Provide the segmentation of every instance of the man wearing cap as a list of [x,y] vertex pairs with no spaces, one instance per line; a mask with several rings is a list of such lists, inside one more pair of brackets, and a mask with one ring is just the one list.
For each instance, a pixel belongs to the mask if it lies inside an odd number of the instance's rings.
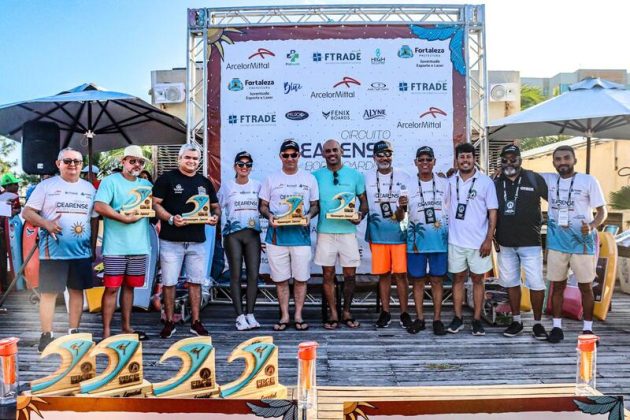
[[366,240],[370,245],[372,257],[372,273],[379,276],[379,291],[382,310],[376,323],[377,328],[387,328],[391,322],[391,317],[389,305],[392,276],[396,283],[401,310],[400,321],[401,327],[407,328],[413,323],[407,311],[408,300],[407,295],[408,291],[406,251],[406,233],[399,223],[405,219],[406,206],[398,206],[399,197],[406,194],[409,183],[409,177],[406,172],[392,167],[393,148],[388,141],[379,141],[374,145],[373,156],[377,169],[366,174],[366,192],[369,210],[368,220],[366,232]]
[[522,332],[523,325],[520,313],[521,291],[521,272],[525,272],[525,285],[529,289],[534,318],[532,333],[537,340],[547,340],[547,333],[541,322],[545,288],[543,273],[543,263],[541,233],[542,216],[541,211],[541,198],[547,200],[548,190],[544,178],[537,173],[521,168],[522,162],[520,150],[516,145],[510,144],[503,148],[501,154],[501,174],[495,181],[498,203],[497,224],[495,238],[500,248],[498,255],[499,273],[501,284],[507,288],[513,317],[513,321],[503,333],[507,337],[514,337]]
[[100,185],[100,180],[98,180],[98,175],[100,171],[97,165],[91,165],[91,166],[83,168],[81,172],[81,177],[91,183],[98,191],[98,189]]
[[[5,173],[0,180],[0,185],[2,188],[2,194],[7,193],[14,194],[16,198],[9,199],[7,204],[10,204],[11,208],[11,218],[21,212],[21,206],[18,195],[19,184],[22,180],[11,173]],[[5,227],[7,216],[0,216],[0,289],[4,291],[9,286],[7,261],[8,255],[8,245],[5,241],[6,236]]]
[[447,330],[451,333],[457,333],[463,329],[462,307],[464,298],[464,285],[469,273],[473,283],[474,314],[472,324],[472,334],[476,336],[486,335],[481,322],[481,312],[485,294],[484,275],[492,269],[491,254],[496,223],[496,216],[498,205],[494,182],[475,168],[475,147],[469,143],[462,143],[455,148],[455,156],[458,172],[449,179],[449,196],[448,271],[454,274],[452,290],[455,315]]
[[164,311],[166,317],[160,338],[170,338],[175,331],[175,325],[173,321],[176,287],[182,268],[185,268],[189,300],[191,307],[191,320],[190,333],[199,336],[207,336],[208,332],[200,321],[201,287],[207,277],[207,254],[205,245],[206,237],[204,224],[190,223],[181,215],[193,209],[193,203],[189,202],[190,197],[199,195],[208,197],[211,215],[209,225],[216,225],[221,213],[215,189],[209,179],[197,173],[201,160],[201,152],[194,144],[185,144],[180,149],[178,155],[178,168],[165,173],[158,177],[153,188],[153,205],[157,217],[162,221],[159,235],[160,241],[160,261],[162,273],[162,287]]
[[436,162],[433,149],[427,145],[417,149],[415,163],[418,170],[416,179],[409,182],[409,196],[400,196],[399,205],[408,207],[409,223],[407,229],[407,270],[413,282],[413,290],[417,319],[406,329],[411,333],[417,333],[425,328],[423,309],[424,290],[426,281],[430,280],[434,313],[432,327],[435,335],[446,335],[445,327],[441,319],[441,308],[443,292],[442,281],[447,272],[448,230],[448,220],[447,216],[448,202],[448,180],[434,174],[433,169]]
[[103,246],[102,250],[105,272],[103,281],[105,289],[102,299],[103,339],[111,336],[111,323],[116,306],[117,296],[120,288],[121,324],[122,333],[136,333],[141,341],[147,339],[146,333],[132,330],[131,317],[133,302],[134,288],[144,286],[147,260],[150,251],[149,218],[121,213],[123,206],[134,200],[134,189],[141,187],[150,188],[151,184],[138,176],[146,162],[140,146],[132,145],[125,148],[121,160],[122,172],[113,174],[103,179],[95,197],[95,209],[104,219]]
[[67,288],[69,293],[69,334],[78,332],[83,306],[83,290],[92,287],[92,260],[94,253],[98,228],[98,215],[93,209],[95,191],[93,186],[80,178],[80,172],[83,161],[81,153],[70,148],[60,150],[56,163],[60,174],[42,181],[35,188],[26,204],[23,214],[24,219],[39,228],[39,278],[40,304],[39,313],[42,334],[39,341],[38,350],[42,352],[53,339],[53,322],[57,295]]
[[[317,229],[318,235],[314,263],[323,267],[323,283],[324,293],[330,309],[330,318],[324,322],[324,328],[329,329],[335,329],[338,325],[340,320],[336,305],[335,286],[335,266],[338,258],[343,271],[344,281],[344,300],[342,321],[348,328],[357,328],[361,324],[352,317],[350,309],[354,293],[356,268],[360,263],[359,247],[356,235],[356,227],[367,213],[364,178],[362,174],[356,170],[344,165],[341,159],[343,153],[338,140],[330,139],[323,144],[323,153],[327,166],[312,173],[317,180],[320,196],[320,213]],[[359,199],[360,206],[355,220],[347,219],[333,219],[326,216],[343,202],[354,208],[355,204],[355,197]]]
[[[282,163],[282,169],[270,175],[264,180],[260,192],[260,214],[269,220],[265,241],[272,279],[276,285],[282,318],[273,326],[275,331],[285,331],[289,324],[289,279],[294,278],[295,329],[299,331],[307,330],[310,326],[303,320],[302,311],[306,294],[307,282],[310,277],[311,245],[310,234],[310,221],[318,212],[319,189],[315,177],[306,171],[299,170],[298,163],[300,155],[299,144],[292,139],[287,139],[281,144],[279,157]],[[277,222],[293,209],[297,210],[293,214],[300,213],[305,219],[304,225],[282,225]]]

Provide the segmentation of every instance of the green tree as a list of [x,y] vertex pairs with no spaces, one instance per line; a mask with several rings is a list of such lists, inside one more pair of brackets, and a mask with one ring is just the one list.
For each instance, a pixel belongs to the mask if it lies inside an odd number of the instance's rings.
[[[101,172],[105,174],[109,173],[114,169],[120,166],[120,162],[124,149],[123,147],[119,149],[115,149],[107,152],[103,152],[95,154],[93,162],[98,166]],[[152,151],[152,146],[142,146],[143,154],[147,160],[144,169],[150,172],[153,172]],[[87,159],[85,163],[87,166]]]
[[630,186],[623,186],[620,190],[616,191],[610,193],[609,201],[609,205],[614,209],[621,210],[626,209],[630,209]]
[[531,107],[546,100],[547,99],[544,95],[542,91],[537,87],[527,85],[523,85],[521,88],[521,111]]
[[11,139],[1,136],[0,137],[0,174],[11,172],[15,173],[18,172],[17,164],[17,160],[9,160],[8,158],[9,154],[15,150],[17,143]]

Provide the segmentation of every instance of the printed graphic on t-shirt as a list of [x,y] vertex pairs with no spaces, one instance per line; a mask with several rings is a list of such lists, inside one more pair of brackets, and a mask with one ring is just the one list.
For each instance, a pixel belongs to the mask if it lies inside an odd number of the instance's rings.
[[218,198],[222,209],[225,222],[222,229],[223,236],[245,229],[261,230],[258,208],[258,196],[260,189],[260,182],[251,179],[247,184],[241,185],[231,180],[224,183],[218,193]]
[[448,189],[448,184],[445,179],[434,176],[435,188],[432,181],[422,182],[422,194],[418,185],[411,184],[408,207],[409,221],[407,229],[407,253],[448,252],[448,217],[445,207],[445,195]]

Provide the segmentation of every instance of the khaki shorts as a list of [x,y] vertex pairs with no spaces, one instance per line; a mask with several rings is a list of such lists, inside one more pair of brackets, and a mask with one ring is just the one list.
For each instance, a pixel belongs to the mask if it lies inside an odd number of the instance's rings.
[[274,282],[283,282],[292,278],[297,281],[304,282],[308,281],[310,277],[311,246],[279,246],[267,243],[266,248],[269,264],[271,277]]
[[332,267],[336,265],[338,255],[341,267],[358,267],[360,264],[360,256],[358,242],[355,233],[341,234],[319,233],[317,237],[317,242],[314,263],[320,266],[327,267]]
[[575,254],[571,254],[553,250],[548,250],[547,265],[547,278],[553,282],[567,280],[569,267],[570,267],[579,283],[589,283],[593,282],[596,276],[596,260],[594,255]]

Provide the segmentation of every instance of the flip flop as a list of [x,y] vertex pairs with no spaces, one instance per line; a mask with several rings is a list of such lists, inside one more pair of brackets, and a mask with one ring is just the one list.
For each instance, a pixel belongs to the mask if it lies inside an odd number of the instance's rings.
[[274,323],[273,330],[276,331],[284,331],[288,328],[289,324],[288,322],[279,322],[275,324]]
[[140,341],[144,341],[149,340],[149,337],[145,332],[141,331],[133,331],[132,334],[134,334],[138,335],[139,342]]
[[295,321],[295,329],[299,331],[305,331],[309,329],[309,325],[306,322],[302,321]]
[[347,319],[343,319],[343,323],[349,328],[354,329],[359,328],[361,324],[353,318],[345,318]]
[[338,328],[339,326],[339,321],[337,320],[327,320],[323,325],[325,329],[329,330],[333,330]]

